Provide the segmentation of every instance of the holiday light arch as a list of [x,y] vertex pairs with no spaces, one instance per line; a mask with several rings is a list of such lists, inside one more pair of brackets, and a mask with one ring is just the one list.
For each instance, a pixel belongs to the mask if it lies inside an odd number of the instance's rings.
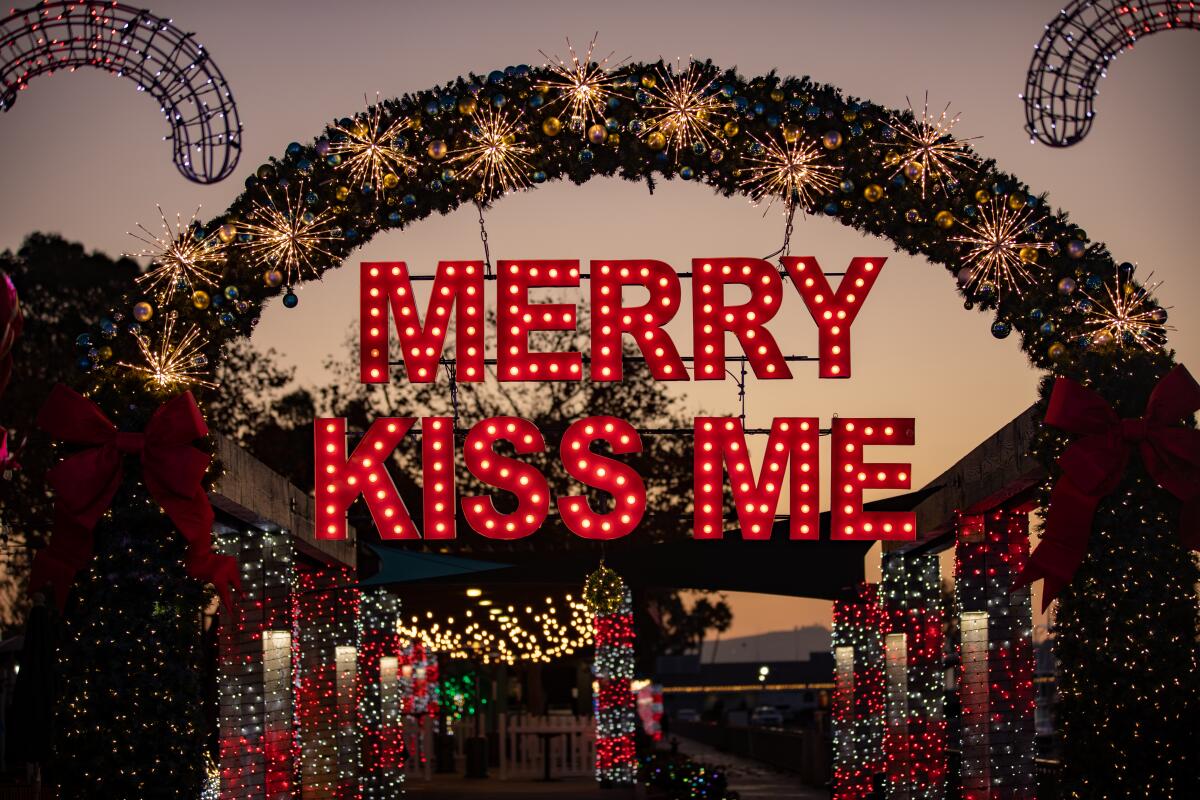
[[[603,175],[649,183],[673,178],[700,183],[726,196],[738,194],[838,220],[956,272],[965,304],[994,312],[992,333],[1001,339],[1016,331],[1032,364],[1051,375],[1072,377],[1092,385],[1124,418],[1139,415],[1154,384],[1173,367],[1173,356],[1165,348],[1165,313],[1124,264],[1020,181],[951,136],[948,118],[883,108],[807,78],[745,77],[703,61],[682,65],[631,63],[609,70],[589,55],[581,62],[511,67],[376,104],[363,113],[337,121],[309,144],[294,143],[247,179],[247,189],[218,217],[159,236],[156,266],[100,324],[77,339],[79,366],[90,395],[121,428],[140,430],[156,404],[188,387],[202,397],[215,390],[206,377],[226,341],[250,333],[266,301],[280,294],[289,308],[299,301],[292,288],[340,264],[374,235],[474,201],[484,208],[507,192],[565,178],[578,184]],[[1136,466],[1122,480],[1125,500],[1154,522],[1139,549],[1167,607],[1179,606],[1196,569],[1165,520],[1176,504]],[[1116,511],[1101,510],[1082,571],[1101,580],[1069,587],[1060,616],[1061,636],[1084,635],[1085,604],[1100,601],[1116,608],[1127,602],[1116,589],[1117,562],[1128,557],[1115,538]],[[1068,438],[1047,429],[1035,441],[1035,453],[1051,471]],[[1066,691],[1092,684],[1080,662],[1065,668]],[[1052,382],[1042,382],[1043,402]]]

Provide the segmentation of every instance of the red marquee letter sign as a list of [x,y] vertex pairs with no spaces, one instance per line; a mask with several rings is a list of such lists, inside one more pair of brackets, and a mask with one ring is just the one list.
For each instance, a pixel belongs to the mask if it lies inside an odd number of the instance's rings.
[[[725,378],[725,332],[734,332],[757,378],[770,379],[791,378],[791,373],[772,335],[766,330],[765,325],[777,312],[781,304],[782,280],[776,269],[765,260],[749,258],[693,259],[693,331],[696,378],[704,380],[719,380]],[[724,286],[731,283],[743,284],[751,290],[750,300],[745,305],[727,306],[724,300]]]
[[786,466],[791,465],[789,488],[791,512],[789,534],[791,539],[817,539],[819,535],[818,419],[814,418],[776,418],[773,422],[759,479],[755,479],[748,452],[745,434],[740,419],[719,417],[697,417],[694,424],[695,446],[695,510],[693,535],[695,539],[719,539],[723,537],[723,461],[730,476],[731,491],[743,539],[770,539]]
[[915,441],[915,420],[911,418],[839,418],[833,422],[832,441],[831,539],[915,540],[915,512],[863,512],[863,489],[910,489],[912,465],[905,463],[865,463],[863,453],[864,445],[913,445]]
[[451,417],[428,417],[422,419],[423,501],[423,517],[425,539],[453,539],[456,535],[455,513],[456,491],[454,468],[454,423]]
[[361,358],[361,381],[365,383],[381,383],[389,381],[388,312],[389,305],[395,320],[403,359],[409,380],[414,383],[428,383],[435,380],[449,324],[451,309],[456,306],[456,343],[457,377],[460,382],[482,381],[484,376],[484,335],[483,270],[481,262],[439,262],[424,326],[420,321],[405,262],[364,262],[361,266],[360,302]]
[[[654,378],[661,381],[688,380],[686,369],[672,340],[662,327],[674,317],[680,304],[681,290],[679,279],[672,267],[663,261],[591,261],[591,305],[592,321],[591,344],[591,376],[594,381],[617,381],[623,378],[622,358],[623,334],[629,333],[641,351]],[[651,296],[646,304],[634,307],[624,307],[622,301],[622,289],[626,286],[645,287]]]
[[614,496],[615,510],[603,514],[592,510],[586,495],[573,495],[558,498],[557,503],[560,514],[566,527],[581,538],[604,540],[620,538],[633,531],[644,515],[646,504],[646,494],[643,480],[629,465],[590,450],[590,443],[599,440],[609,441],[613,453],[622,455],[641,451],[641,441],[636,429],[626,421],[610,416],[595,416],[576,421],[567,430],[561,442],[560,455],[568,474],[585,484]]
[[466,464],[473,475],[485,483],[516,495],[518,502],[516,510],[509,514],[499,513],[491,496],[468,496],[463,498],[464,517],[474,530],[489,538],[505,540],[519,539],[535,532],[545,519],[549,506],[547,479],[538,469],[524,462],[494,453],[493,446],[499,440],[510,441],[519,455],[545,451],[545,445],[541,433],[533,423],[517,417],[493,417],[475,424],[467,435],[464,447]]
[[819,374],[821,378],[850,378],[851,372],[850,328],[885,262],[887,257],[873,258],[857,257],[852,260],[835,294],[815,257],[783,257],[782,261],[793,283],[798,290],[819,330]]
[[537,304],[529,302],[528,289],[536,287],[577,287],[579,283],[578,261],[503,261],[499,261],[497,308],[498,378],[503,381],[554,380],[580,380],[582,376],[582,355],[577,352],[529,352],[528,334],[534,331],[575,331],[577,326],[576,304]]
[[361,493],[382,539],[416,539],[420,537],[384,463],[415,422],[414,418],[397,418],[380,418],[372,424],[347,461],[346,454],[346,420],[342,418],[317,418],[314,429],[315,493],[315,530],[317,539],[342,540],[346,539],[346,511]]

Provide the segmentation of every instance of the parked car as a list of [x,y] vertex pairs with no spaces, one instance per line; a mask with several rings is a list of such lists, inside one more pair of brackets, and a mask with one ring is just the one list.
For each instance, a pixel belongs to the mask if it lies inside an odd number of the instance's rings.
[[783,724],[783,714],[777,709],[770,706],[761,706],[754,709],[750,717],[750,725],[756,727],[781,727]]

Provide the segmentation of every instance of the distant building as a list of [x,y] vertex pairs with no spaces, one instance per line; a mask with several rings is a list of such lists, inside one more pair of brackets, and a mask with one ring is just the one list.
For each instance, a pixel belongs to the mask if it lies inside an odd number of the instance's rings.
[[[664,712],[668,717],[689,717],[731,725],[750,725],[757,710],[772,709],[779,712],[778,722],[786,726],[807,726],[828,707],[832,693],[834,663],[831,653],[827,651],[807,652],[804,659],[724,661],[702,663],[700,654],[659,658],[654,679],[663,686]],[[745,647],[730,648],[735,654],[764,652],[785,641],[791,632],[754,637],[766,642],[747,642]],[[760,711],[760,719],[771,718]]]

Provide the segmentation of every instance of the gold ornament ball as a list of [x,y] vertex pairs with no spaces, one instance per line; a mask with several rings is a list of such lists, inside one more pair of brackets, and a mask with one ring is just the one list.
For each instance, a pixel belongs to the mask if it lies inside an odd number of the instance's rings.
[[940,210],[934,217],[935,224],[942,229],[949,229],[954,225],[955,219],[952,213],[947,210]]
[[201,310],[207,309],[210,305],[211,299],[208,293],[202,290],[196,290],[192,295],[192,303],[195,308]]
[[864,188],[863,196],[866,200],[873,203],[879,201],[884,195],[884,190],[879,184],[871,184]]
[[385,174],[382,181],[385,189],[394,189],[399,183],[399,177],[394,173],[388,172],[390,173]]
[[232,224],[227,223],[219,226],[217,233],[219,240],[223,243],[227,244],[233,241],[236,236],[236,226]]
[[542,123],[542,130],[545,135],[553,137],[558,135],[562,129],[562,123],[559,118],[551,116],[546,118]]
[[112,348],[105,344],[98,349],[98,359],[102,362],[107,361],[112,358],[113,353]]
[[651,89],[655,87],[657,82],[656,76],[650,73],[647,73],[641,77],[641,86],[647,89]]
[[738,135],[740,128],[739,124],[733,120],[728,120],[723,127],[724,136],[731,138]]
[[1104,348],[1114,344],[1114,338],[1111,332],[1107,330],[1102,330],[1093,337],[1092,341],[1092,345],[1097,348]]
[[1009,194],[1007,203],[1010,209],[1014,210],[1020,210],[1026,203],[1025,196],[1013,193],[1015,194]]
[[918,179],[923,171],[923,166],[920,162],[914,161],[910,161],[904,165],[903,172],[904,176],[910,180],[914,180]]
[[843,140],[842,134],[839,131],[834,130],[826,132],[822,138],[822,142],[825,148],[829,150],[835,150],[841,147]]
[[666,147],[667,141],[666,137],[661,131],[652,131],[647,137],[646,141],[647,145],[651,150],[660,151]]
[[773,102],[782,102],[784,98],[784,93],[782,90],[776,89],[770,92],[770,97]]
[[607,130],[604,125],[596,124],[590,127],[587,132],[588,141],[594,144],[600,144],[605,141],[607,134]]
[[448,151],[447,145],[442,140],[435,140],[430,142],[427,148],[427,152],[430,158],[434,160],[440,160],[446,156]]
[[1022,262],[1031,264],[1036,263],[1038,256],[1038,249],[1033,247],[1024,247],[1019,250],[1019,257]]
[[141,301],[133,305],[132,314],[135,320],[139,322],[147,322],[153,315],[153,308],[149,302]]
[[788,124],[783,126],[782,132],[785,143],[792,144],[799,140],[801,133],[801,126],[794,124]]
[[1047,351],[1050,358],[1056,361],[1062,360],[1066,354],[1066,348],[1061,342],[1056,342],[1051,344]]
[[985,204],[991,201],[991,195],[986,189],[978,189],[974,195],[975,201],[979,204]]
[[620,135],[615,132],[608,134],[608,143],[614,147],[620,145]]
[[350,197],[351,191],[349,187],[345,186],[338,186],[335,190],[335,197],[340,202],[344,202]]
[[477,109],[477,99],[473,96],[468,95],[458,99],[457,108],[460,114],[467,116],[474,114]]
[[263,275],[264,284],[268,287],[274,288],[279,286],[283,283],[284,277],[282,272],[276,269],[273,269],[265,271]]

